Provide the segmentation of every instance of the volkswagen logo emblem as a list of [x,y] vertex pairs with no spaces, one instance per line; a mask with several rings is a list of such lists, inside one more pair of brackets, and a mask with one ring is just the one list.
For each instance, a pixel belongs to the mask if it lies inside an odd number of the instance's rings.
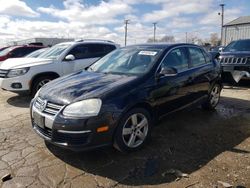
[[42,113],[44,111],[47,105],[47,101],[45,100],[43,101],[38,101],[40,102],[39,107],[39,109]]

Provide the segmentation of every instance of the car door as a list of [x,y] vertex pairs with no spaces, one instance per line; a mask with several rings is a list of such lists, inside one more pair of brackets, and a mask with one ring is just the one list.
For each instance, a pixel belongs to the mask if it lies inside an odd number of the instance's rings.
[[74,47],[69,51],[65,57],[68,55],[72,55],[76,58],[74,59],[76,60],[68,61],[64,59],[62,63],[63,63],[63,66],[64,74],[68,74],[74,72],[78,72],[76,71],[82,70],[92,64],[107,53],[105,50],[105,45],[96,43],[92,43],[94,44],[80,44]]
[[165,57],[161,63],[157,73],[158,75],[162,68],[173,68],[177,70],[177,75],[167,75],[165,76],[163,75],[156,79],[156,87],[153,93],[153,97],[157,105],[158,111],[159,116],[162,116],[168,113],[178,109],[189,103],[190,101],[188,97],[190,87],[192,87],[189,82],[189,61],[186,47],[179,47],[170,51]]
[[193,86],[191,91],[193,99],[198,99],[203,97],[207,94],[209,89],[210,83],[209,81],[211,80],[214,68],[211,60],[209,57],[205,57],[205,53],[204,50],[198,47],[188,47],[189,56],[190,56],[191,67],[190,71],[192,83]]
[[[88,46],[87,46],[84,44],[80,44],[75,46],[67,53],[62,61],[63,73],[65,74],[69,74],[75,72],[76,72],[83,69],[87,66],[88,66],[90,60],[87,58],[88,54]],[[64,58],[68,56],[68,55],[72,55],[74,56],[74,60],[68,60]]]

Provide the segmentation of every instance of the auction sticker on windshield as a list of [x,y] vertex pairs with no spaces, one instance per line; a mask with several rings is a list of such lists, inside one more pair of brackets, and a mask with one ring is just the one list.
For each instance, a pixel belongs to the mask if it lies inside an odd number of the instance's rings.
[[137,54],[142,55],[155,56],[157,53],[158,52],[152,51],[141,51]]

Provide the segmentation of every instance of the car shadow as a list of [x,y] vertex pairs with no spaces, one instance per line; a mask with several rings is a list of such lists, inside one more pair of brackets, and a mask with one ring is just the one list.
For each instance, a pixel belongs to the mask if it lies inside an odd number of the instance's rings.
[[246,113],[250,113],[250,109],[243,108],[250,105],[250,101],[231,98],[222,97],[221,102],[216,111],[210,112],[201,110],[200,108],[187,109],[170,115],[160,122],[154,127],[151,142],[147,144],[144,148],[139,151],[127,154],[121,153],[111,148],[105,148],[87,152],[74,152],[56,147],[50,144],[47,144],[48,149],[56,156],[68,164],[80,169],[85,172],[111,179],[124,185],[157,185],[174,181],[176,179],[175,175],[167,173],[172,169],[176,169],[189,174],[196,171],[222,153],[226,151],[241,153],[249,153],[250,151],[238,149],[235,147],[250,136],[250,131],[245,122],[249,122],[249,118],[247,119]]
[[17,107],[24,108],[29,108],[30,103],[32,99],[32,97],[28,95],[15,95],[17,96],[13,96],[7,99],[7,103],[10,105]]

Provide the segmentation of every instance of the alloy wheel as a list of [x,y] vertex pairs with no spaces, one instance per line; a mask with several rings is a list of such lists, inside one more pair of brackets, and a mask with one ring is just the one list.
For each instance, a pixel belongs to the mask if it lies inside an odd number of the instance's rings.
[[211,96],[210,99],[210,103],[213,107],[217,105],[219,101],[220,95],[220,89],[218,85],[214,85],[216,86],[212,89],[210,96]]
[[37,84],[37,91],[43,86],[52,80],[50,79],[45,79],[41,81]]
[[141,145],[145,140],[147,136],[148,132],[148,122],[147,117],[140,113],[135,113],[137,114],[131,114],[133,115],[129,116],[125,123],[123,127],[122,134],[123,140],[127,147],[131,148],[135,148]]

